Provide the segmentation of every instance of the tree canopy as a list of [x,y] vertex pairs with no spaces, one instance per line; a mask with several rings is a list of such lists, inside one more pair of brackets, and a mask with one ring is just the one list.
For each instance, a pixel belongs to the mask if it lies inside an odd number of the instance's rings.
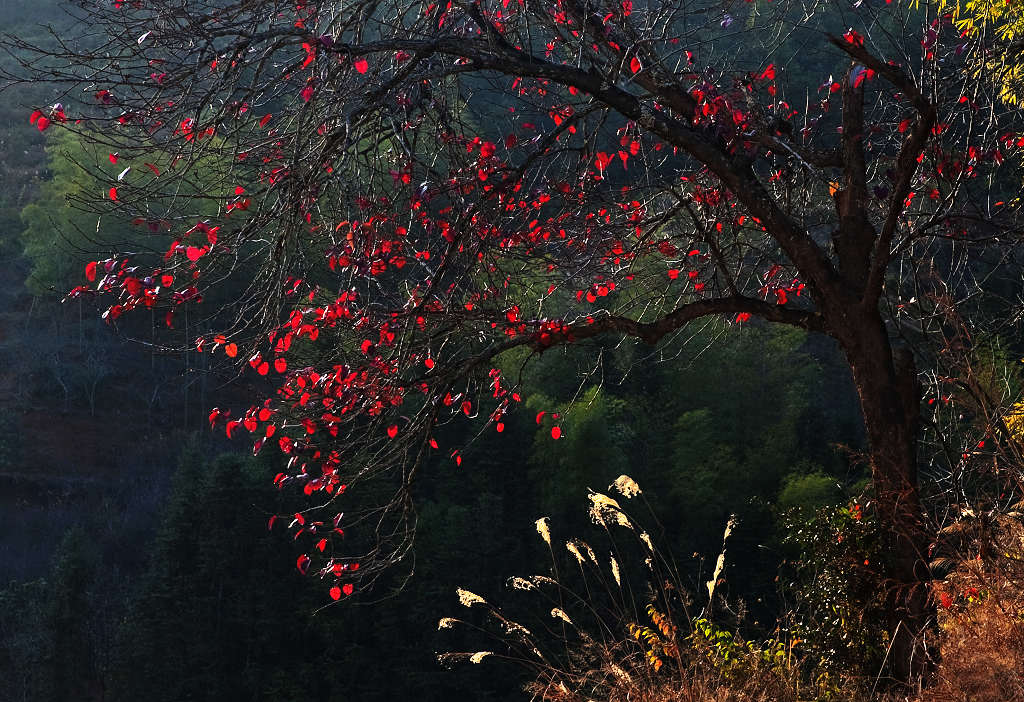
[[[905,680],[915,672],[914,642],[924,622],[927,536],[918,475],[921,394],[916,368],[950,310],[968,307],[1017,241],[1020,204],[1015,191],[1022,144],[1020,117],[1000,100],[998,86],[975,78],[986,67],[984,42],[966,41],[951,18],[861,3],[838,30],[797,3],[635,2],[553,0],[486,2],[201,2],[84,0],[77,23],[52,51],[11,39],[25,54],[24,66],[69,87],[64,103],[38,106],[29,119],[39,128],[75,131],[108,161],[84,164],[103,187],[71,195],[83,209],[133,223],[152,243],[89,263],[71,297],[98,297],[111,324],[136,307],[160,310],[170,328],[181,314],[211,329],[185,344],[243,362],[266,395],[242,410],[213,409],[209,423],[284,455],[276,485],[302,494],[279,522],[308,547],[296,567],[328,578],[332,599],[346,597],[407,554],[416,517],[410,491],[431,451],[462,465],[466,447],[444,443],[444,425],[471,421],[498,433],[521,402],[520,365],[564,345],[589,348],[599,373],[604,342],[636,343],[635,363],[651,362],[694,336],[694,322],[723,328],[770,322],[830,336],[845,353],[861,402],[878,512],[891,552],[893,668]],[[595,430],[563,408],[534,405],[527,410],[555,442]],[[820,56],[819,75],[790,74],[797,49]],[[698,410],[670,430],[679,435],[707,420]],[[637,411],[609,403],[604,412]]]

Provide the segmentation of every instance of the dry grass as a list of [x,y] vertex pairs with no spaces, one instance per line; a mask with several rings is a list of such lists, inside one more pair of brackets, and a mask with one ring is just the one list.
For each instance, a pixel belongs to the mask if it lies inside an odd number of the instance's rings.
[[1000,517],[993,525],[987,558],[976,557],[962,562],[935,590],[938,605],[940,634],[939,645],[940,660],[933,680],[921,698],[922,702],[970,701],[975,702],[1024,702],[1024,526],[1014,517]]
[[[947,562],[956,565],[932,590],[938,607],[939,636],[932,648],[937,661],[923,690],[914,694],[884,691],[870,671],[823,672],[812,660],[800,659],[798,641],[784,630],[765,641],[744,641],[739,634],[714,624],[710,615],[714,591],[732,524],[726,528],[721,553],[700,614],[694,610],[696,592],[688,593],[672,566],[612,497],[591,493],[591,516],[617,552],[614,534],[626,534],[642,554],[648,574],[646,605],[627,599],[616,558],[600,558],[588,543],[576,538],[564,542],[584,590],[572,590],[553,556],[558,545],[545,518],[537,522],[538,533],[552,552],[552,577],[538,575],[510,578],[509,587],[541,600],[530,609],[541,618],[528,629],[494,604],[460,589],[461,603],[484,616],[484,626],[446,617],[439,625],[445,629],[457,624],[491,635],[499,651],[442,654],[442,661],[503,659],[526,666],[533,674],[526,691],[532,700],[558,702],[1024,702],[1024,526],[1019,514],[1003,515],[948,530],[958,538]],[[641,492],[631,480],[625,489],[612,485],[627,500]],[[598,612],[597,601],[619,604]],[[540,629],[547,630],[546,641],[533,635]]]

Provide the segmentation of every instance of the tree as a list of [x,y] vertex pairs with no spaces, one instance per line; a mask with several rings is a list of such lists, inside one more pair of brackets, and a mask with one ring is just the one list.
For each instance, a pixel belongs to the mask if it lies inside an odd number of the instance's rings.
[[[942,327],[935,292],[971,299],[1017,233],[1019,203],[1000,181],[1019,164],[1019,118],[1002,108],[990,85],[972,79],[979,43],[963,40],[946,17],[929,24],[916,13],[862,4],[842,37],[821,31],[853,11],[805,17],[803,8],[752,3],[722,11],[722,3],[549,0],[425,3],[102,1],[82,0],[78,35],[62,35],[56,52],[10,38],[28,68],[88,94],[87,100],[37,109],[30,118],[41,129],[71,129],[123,162],[93,171],[106,182],[102,199],[82,197],[81,207],[150,223],[161,244],[89,264],[76,295],[98,292],[113,298],[103,315],[111,322],[134,307],[189,311],[226,283],[243,293],[217,308],[223,332],[198,339],[195,348],[247,360],[257,378],[278,377],[277,390],[242,413],[214,410],[210,419],[231,434],[252,432],[255,452],[272,442],[288,463],[274,482],[303,490],[310,506],[283,519],[311,548],[296,564],[332,578],[331,597],[341,599],[407,553],[415,517],[408,493],[427,454],[440,450],[461,464],[460,447],[441,446],[439,425],[477,416],[501,432],[504,416],[519,400],[516,374],[498,371],[503,354],[522,346],[533,354],[618,336],[663,350],[683,342],[697,319],[726,327],[763,320],[829,336],[843,349],[859,395],[879,520],[888,536],[893,673],[905,681],[921,670],[916,636],[927,622],[927,525],[917,477],[920,405],[915,342]],[[802,44],[821,52],[821,76],[786,76],[785,61]],[[552,407],[552,441],[562,434]],[[162,152],[161,168],[144,158]]]
[[1010,104],[1019,106],[1024,89],[1024,14],[1019,4],[989,0],[939,0],[934,5],[939,16],[950,16],[962,36],[985,47],[984,52],[977,52],[975,59],[978,74],[985,79],[991,80],[999,87],[999,98]]

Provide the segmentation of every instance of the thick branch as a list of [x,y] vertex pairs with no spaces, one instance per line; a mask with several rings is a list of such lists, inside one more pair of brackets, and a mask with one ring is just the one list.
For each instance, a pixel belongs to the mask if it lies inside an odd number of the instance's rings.
[[875,305],[880,297],[885,274],[891,257],[891,247],[900,216],[904,210],[918,162],[937,119],[937,109],[921,92],[910,77],[898,65],[884,62],[868,52],[863,46],[829,35],[829,40],[839,48],[865,66],[883,77],[910,99],[919,114],[917,121],[911,133],[904,142],[897,160],[895,186],[889,202],[888,212],[880,234],[876,238],[864,294],[864,304]]
[[867,188],[867,172],[864,147],[865,131],[864,117],[865,69],[855,64],[844,78],[842,120],[843,188],[835,194],[840,223],[836,246],[841,272],[860,294],[866,284],[872,248],[876,233],[867,216],[868,193]]
[[850,42],[832,35],[827,35],[830,42],[866,67],[872,70],[887,80],[900,91],[905,94],[922,114],[934,109],[930,102],[925,98],[911,78],[898,65],[885,62],[871,54],[864,46]]
[[570,324],[563,333],[554,335],[556,342],[572,342],[612,332],[638,338],[649,344],[655,344],[668,334],[681,328],[691,321],[707,316],[749,314],[774,322],[786,324],[812,331],[825,332],[826,328],[822,317],[813,311],[796,309],[742,296],[730,296],[687,303],[653,322],[640,322],[627,317],[613,316],[598,318],[593,321]]

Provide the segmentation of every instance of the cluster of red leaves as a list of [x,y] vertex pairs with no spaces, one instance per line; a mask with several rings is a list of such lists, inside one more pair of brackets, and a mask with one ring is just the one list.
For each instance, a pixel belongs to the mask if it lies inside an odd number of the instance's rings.
[[[317,6],[301,3],[265,19],[285,35],[275,114],[258,111],[256,98],[231,100],[220,112],[189,111],[155,48],[175,39],[144,31],[135,42],[147,65],[145,81],[160,99],[135,95],[114,76],[94,93],[93,117],[114,126],[125,147],[109,154],[109,163],[121,170],[105,184],[107,204],[153,236],[165,237],[157,263],[122,254],[87,264],[86,281],[68,295],[100,294],[111,300],[102,315],[111,323],[133,308],[161,309],[170,328],[177,308],[200,304],[218,277],[257,246],[269,273],[259,308],[273,310],[260,328],[189,339],[198,352],[222,350],[273,389],[241,413],[215,409],[209,419],[232,437],[248,434],[257,453],[270,442],[288,465],[275,481],[278,487],[299,486],[307,498],[333,500],[346,491],[356,455],[387,466],[404,464],[419,447],[441,451],[433,430],[440,424],[482,416],[503,432],[503,417],[520,398],[491,360],[516,344],[538,351],[586,338],[614,315],[634,321],[641,311],[737,296],[783,308],[806,309],[805,282],[771,241],[766,225],[710,169],[691,160],[638,119],[623,118],[602,132],[585,85],[563,84],[543,76],[515,76],[506,90],[520,102],[509,108],[509,122],[482,135],[466,133],[434,115],[427,78],[404,79],[420,60],[401,36],[386,48],[361,46],[350,35],[318,33]],[[845,87],[829,77],[806,116],[776,96],[776,65],[735,77],[696,67],[693,51],[686,50],[687,68],[677,76],[686,112],[672,117],[715,140],[729,156],[764,157],[772,170],[765,187],[782,194],[793,181],[770,150],[764,155],[763,116],[750,109],[752,103],[784,123],[803,116],[805,143],[826,132],[832,101]],[[930,135],[934,138],[919,160],[925,166],[903,206],[930,208],[982,173],[981,164],[1000,165],[1007,150],[1024,147],[1020,134],[1004,133],[998,145],[953,150],[938,139],[981,108],[965,95]],[[427,132],[442,165],[410,148],[374,155],[374,173],[353,168],[349,153],[332,147],[349,139],[339,95],[372,94],[394,118],[396,132]],[[218,203],[217,214],[155,217],[145,197],[166,182],[181,182],[190,153],[218,153],[221,142],[231,144],[232,163],[208,168],[223,176],[203,198]],[[657,58],[626,42],[618,28],[637,12],[629,1],[609,4],[599,17],[605,35],[585,48],[623,68],[615,80],[640,85],[659,78]],[[545,57],[555,66],[575,66],[580,22],[558,1],[550,3]],[[451,4],[430,3],[421,14],[428,31],[451,40],[479,34]],[[509,37],[529,10],[523,3],[503,2],[479,11],[497,34]],[[199,62],[214,80],[229,80],[243,54],[226,52]],[[864,148],[886,158],[893,130],[880,126],[863,135]],[[41,131],[68,118],[57,104],[29,118]],[[879,82],[876,70],[862,66],[847,77],[854,88],[867,90]],[[880,213],[895,186],[889,174],[872,187]],[[295,516],[296,537],[314,535],[323,524]],[[337,520],[315,549],[321,554],[342,531]],[[916,121],[901,114],[895,137],[914,132]],[[751,311],[728,309],[727,319],[747,323]],[[864,38],[851,29],[843,39],[859,51]],[[126,22],[142,4],[118,2]],[[458,56],[447,67],[454,75],[472,63]],[[942,225],[954,236],[967,236],[951,218]],[[154,142],[168,155],[168,165],[150,155]],[[651,100],[651,113],[670,113],[666,105]],[[298,568],[306,573],[313,558],[304,554]],[[460,466],[459,447],[444,450]],[[554,423],[549,436],[558,440],[563,428]]]

